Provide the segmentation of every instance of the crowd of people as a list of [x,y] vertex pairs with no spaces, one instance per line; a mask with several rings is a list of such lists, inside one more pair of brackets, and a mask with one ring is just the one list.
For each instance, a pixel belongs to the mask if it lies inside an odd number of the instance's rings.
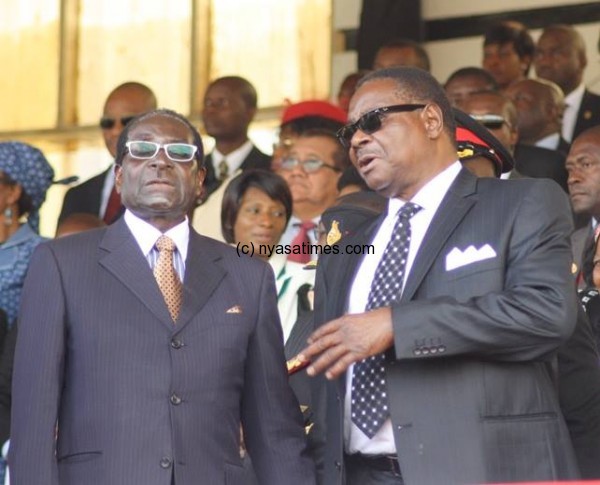
[[0,442],[9,442],[10,480],[14,485],[127,484],[162,485],[213,484],[430,485],[600,478],[600,96],[585,88],[586,48],[580,33],[570,25],[548,25],[535,43],[524,24],[508,20],[493,26],[483,37],[481,66],[463,66],[444,80],[434,80],[426,48],[409,39],[394,39],[379,47],[372,70],[350,73],[341,85],[336,102],[304,100],[284,108],[272,156],[259,151],[247,134],[258,107],[257,90],[241,75],[213,79],[204,94],[203,129],[216,143],[206,154],[199,131],[184,115],[160,107],[160,99],[144,84],[129,81],[114,88],[105,101],[99,125],[113,166],[67,191],[53,241],[38,235],[39,212],[55,173],[40,150],[20,142],[0,142]]

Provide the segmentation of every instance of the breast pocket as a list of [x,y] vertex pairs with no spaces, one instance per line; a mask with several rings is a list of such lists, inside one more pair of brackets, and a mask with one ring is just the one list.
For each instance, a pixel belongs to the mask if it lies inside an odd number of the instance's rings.
[[452,297],[461,302],[467,301],[475,297],[479,297],[489,293],[501,291],[503,289],[505,276],[503,266],[497,258],[479,261],[445,272],[437,278],[435,278],[435,283],[436,293]]

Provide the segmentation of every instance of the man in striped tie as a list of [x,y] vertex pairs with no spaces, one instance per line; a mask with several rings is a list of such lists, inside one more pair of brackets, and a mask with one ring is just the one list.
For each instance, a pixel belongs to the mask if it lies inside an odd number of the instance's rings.
[[12,484],[67,485],[143,484],[147,485],[244,484],[249,480],[240,455],[240,426],[260,484],[314,485],[313,463],[306,455],[302,416],[288,382],[272,269],[265,263],[248,257],[238,258],[235,249],[202,236],[191,229],[187,214],[200,192],[205,175],[201,137],[187,118],[168,110],[154,110],[128,123],[117,144],[115,184],[126,209],[124,216],[108,227],[45,243],[33,258],[24,292],[15,362],[10,460]]

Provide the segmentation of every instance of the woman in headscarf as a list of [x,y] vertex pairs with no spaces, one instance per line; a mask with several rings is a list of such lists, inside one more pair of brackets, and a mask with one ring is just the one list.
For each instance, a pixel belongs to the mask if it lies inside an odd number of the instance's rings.
[[36,246],[45,239],[39,235],[39,209],[45,199],[47,190],[53,181],[54,171],[40,150],[32,146],[19,142],[1,142],[0,147],[0,308],[6,312],[9,326],[13,324],[17,316],[23,282],[30,258]]

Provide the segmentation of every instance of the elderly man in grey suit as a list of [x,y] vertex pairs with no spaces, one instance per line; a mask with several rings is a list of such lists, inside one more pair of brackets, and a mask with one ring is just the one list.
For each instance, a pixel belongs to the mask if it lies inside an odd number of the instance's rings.
[[116,160],[116,184],[127,211],[113,226],[45,243],[33,257],[24,292],[14,370],[12,433],[10,460],[13,485],[139,485],[245,484],[247,478],[240,456],[240,424],[260,484],[314,484],[314,471],[305,451],[305,440],[299,406],[288,386],[273,276],[269,266],[251,258],[238,259],[234,249],[199,235],[190,228],[186,214],[199,194],[204,177],[202,145],[198,132],[184,117],[165,109],[144,114],[129,123],[119,139]]
[[442,89],[428,73],[411,67],[376,71],[362,79],[351,101],[349,118],[354,121],[338,133],[349,149],[353,162],[370,187],[390,199],[387,213],[369,223],[341,245],[373,243],[375,250],[361,257],[339,254],[319,259],[315,292],[315,331],[300,358],[312,361],[308,374],[325,374],[315,382],[315,438],[322,437],[323,483],[355,485],[390,484],[423,485],[505,482],[578,477],[578,472],[568,432],[560,411],[553,381],[557,347],[569,337],[575,326],[577,305],[570,272],[571,260],[569,237],[572,227],[568,202],[556,183],[542,179],[501,180],[475,177],[457,162],[452,111]]

